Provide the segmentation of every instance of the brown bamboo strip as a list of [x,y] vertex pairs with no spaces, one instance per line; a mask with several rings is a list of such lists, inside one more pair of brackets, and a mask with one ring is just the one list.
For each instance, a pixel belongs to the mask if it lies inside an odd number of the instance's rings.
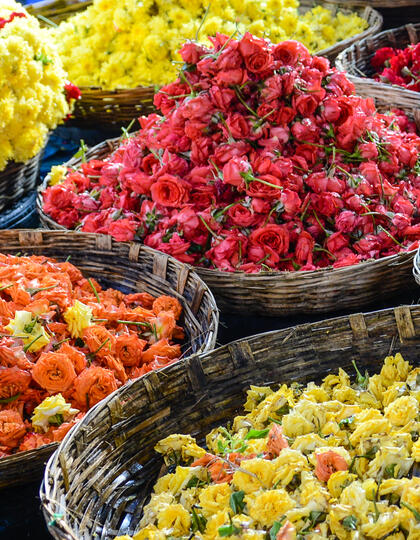
[[[218,325],[218,311],[213,296],[207,287],[193,271],[189,271],[187,278],[183,277],[185,285],[182,295],[177,292],[179,276],[185,276],[185,265],[166,255],[165,273],[157,275],[153,271],[156,255],[160,258],[161,254],[152,249],[137,245],[126,243],[116,243],[108,236],[105,244],[97,241],[100,235],[57,231],[10,230],[0,232],[0,253],[17,254],[15,253],[42,255],[64,261],[69,255],[71,263],[77,266],[85,275],[95,278],[101,285],[118,289],[124,292],[148,292],[154,295],[168,294],[178,298],[184,307],[182,324],[186,333],[186,339],[183,345],[183,354],[191,354],[211,350],[215,347]],[[41,477],[45,461],[56,448],[56,443],[36,450],[19,453],[9,457],[0,459],[0,489],[37,480]],[[201,291],[198,308],[195,312],[196,290]]]

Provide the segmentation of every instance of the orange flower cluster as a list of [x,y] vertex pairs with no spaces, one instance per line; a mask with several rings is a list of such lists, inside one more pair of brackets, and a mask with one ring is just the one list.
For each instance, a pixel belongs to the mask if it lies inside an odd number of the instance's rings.
[[[0,254],[0,458],[17,452],[36,448],[54,441],[60,441],[71,427],[82,417],[87,410],[129,380],[176,361],[181,356],[181,346],[173,342],[184,340],[184,330],[176,324],[183,312],[178,300],[169,296],[154,297],[147,293],[126,294],[114,289],[103,290],[94,279],[86,279],[76,267],[68,262],[61,263],[42,256],[21,257]],[[44,399],[57,395],[71,415],[50,412],[50,418],[43,413]],[[46,425],[33,423],[34,411],[39,405],[41,418],[47,418]]]

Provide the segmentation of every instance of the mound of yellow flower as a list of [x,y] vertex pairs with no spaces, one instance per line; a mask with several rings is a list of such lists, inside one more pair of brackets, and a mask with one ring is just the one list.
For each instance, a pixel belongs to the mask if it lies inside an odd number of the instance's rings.
[[120,536],[115,540],[164,540],[169,539],[220,540],[225,537],[237,540],[320,540],[324,539],[359,540],[418,540],[420,536],[420,478],[411,475],[413,464],[420,461],[420,368],[413,368],[398,354],[386,358],[379,374],[369,376],[358,371],[354,383],[344,370],[328,375],[321,384],[281,386],[276,392],[269,387],[251,386],[245,406],[246,415],[236,417],[229,429],[218,427],[206,436],[206,449],[199,447],[191,436],[173,434],[160,441],[155,447],[172,471],[157,480],[149,502],[144,508],[138,531],[132,536]]
[[93,5],[60,25],[54,32],[63,61],[72,81],[81,86],[98,86],[106,89],[132,88],[138,85],[167,84],[176,77],[178,69],[172,62],[180,60],[177,52],[184,41],[196,37],[207,42],[206,36],[219,32],[230,35],[236,31],[243,33],[247,30],[255,35],[268,37],[273,43],[288,39],[296,39],[303,43],[314,53],[365,29],[368,23],[356,14],[339,13],[335,17],[329,9],[317,7],[309,11],[304,16],[298,14],[298,0],[168,0],[94,0]]
[[22,5],[12,0],[0,0],[0,171],[4,169],[8,161],[24,162],[36,155],[44,145],[49,131],[53,128],[70,112],[64,89],[66,76],[52,39],[47,30],[41,29],[37,20],[26,12]]

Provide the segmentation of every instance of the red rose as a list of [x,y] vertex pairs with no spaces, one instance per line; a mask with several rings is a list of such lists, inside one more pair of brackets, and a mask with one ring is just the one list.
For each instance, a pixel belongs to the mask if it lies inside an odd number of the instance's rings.
[[307,263],[312,264],[313,249],[315,245],[315,240],[307,231],[303,231],[299,236],[295,250],[295,257],[297,262],[302,265]]
[[233,224],[242,227],[249,227],[256,224],[259,219],[250,209],[246,207],[241,204],[236,204],[228,210],[227,214],[231,220]]
[[144,242],[147,246],[151,247],[175,257],[182,262],[189,263],[194,263],[194,257],[186,253],[192,244],[183,240],[177,232],[173,234],[167,243],[162,240],[164,233],[160,232],[147,236]]
[[252,231],[250,238],[249,259],[253,262],[258,262],[265,258],[264,263],[270,266],[274,266],[279,262],[280,258],[288,252],[289,246],[289,232],[287,227],[274,224],[270,224]]
[[60,209],[69,208],[73,207],[77,199],[76,194],[71,191],[67,188],[62,185],[58,184],[48,188],[43,192],[44,210],[47,214],[51,209],[56,208]]
[[282,42],[275,46],[273,54],[275,60],[277,60],[281,65],[288,66],[295,66],[298,60],[304,62],[309,60],[310,56],[309,52],[304,45],[297,41],[291,40],[287,40]]
[[319,101],[314,95],[310,94],[302,94],[297,97],[293,97],[293,105],[302,117],[307,117],[313,114],[318,107]]
[[312,204],[317,213],[321,215],[330,217],[336,215],[343,207],[343,201],[339,195],[334,193],[326,192],[327,193],[316,194],[312,194],[311,197]]
[[152,184],[153,186],[154,181],[153,177],[150,175],[141,171],[135,171],[133,172],[124,174],[124,178],[121,183],[122,183],[124,187],[128,188],[137,194],[144,195],[149,195]]
[[234,69],[223,71],[221,71],[215,76],[214,81],[217,84],[221,86],[240,85],[244,84],[248,80],[248,76],[246,70],[241,68]]
[[272,67],[273,58],[269,50],[266,42],[262,39],[252,36],[248,31],[240,41],[238,49],[243,57],[248,70],[253,73],[263,73]]
[[212,86],[209,91],[210,96],[212,101],[215,106],[221,110],[226,112],[230,110],[230,103],[237,97],[233,89],[227,88],[221,88],[217,86]]
[[107,231],[115,240],[120,241],[133,241],[134,237],[139,224],[128,218],[125,218],[114,221],[111,221],[108,227]]
[[249,125],[247,121],[242,114],[238,113],[229,113],[226,118],[226,122],[228,129],[223,126],[222,128],[226,133],[228,138],[230,133],[234,137],[232,138],[238,139],[243,138],[248,136],[250,129]]
[[384,67],[386,61],[393,57],[397,53],[394,49],[390,47],[384,47],[377,50],[374,55],[371,59],[371,63],[374,68],[378,71]]
[[183,60],[188,64],[197,64],[202,56],[203,56],[209,52],[207,48],[194,42],[186,42],[182,47],[179,52]]
[[174,207],[181,207],[188,199],[188,193],[186,183],[180,179],[165,173],[160,179],[151,186],[151,194],[153,201],[163,206]]
[[280,196],[280,200],[284,207],[285,212],[293,216],[297,214],[301,207],[301,200],[298,194],[294,191],[288,189],[284,189]]
[[355,253],[351,253],[346,255],[342,257],[339,256],[335,262],[332,264],[333,268],[340,268],[354,265],[361,261],[361,257]]
[[244,187],[244,180],[240,173],[245,173],[250,171],[250,164],[246,158],[238,157],[234,156],[223,167],[223,179],[224,183],[232,185],[238,187]]
[[220,269],[226,271],[234,271],[241,262],[243,257],[246,255],[248,240],[245,236],[237,231],[230,231],[225,238],[220,241],[205,254],[207,258],[214,262],[215,266]]
[[254,197],[259,197],[267,199],[273,199],[280,198],[282,189],[281,181],[277,178],[269,174],[265,175],[261,175],[260,177],[255,177],[255,179],[248,182],[248,186],[246,192],[249,196]]
[[334,254],[335,253],[341,250],[349,245],[349,239],[346,237],[340,232],[334,232],[326,241],[326,246],[329,251]]
[[261,92],[261,97],[269,102],[270,101],[280,98],[282,95],[282,79],[280,75],[273,75],[273,76],[265,80],[265,85]]
[[340,232],[347,233],[351,233],[356,227],[358,223],[358,216],[353,212],[349,210],[342,211],[336,218],[335,223],[336,229]]
[[223,165],[235,157],[241,157],[247,154],[250,148],[250,145],[244,141],[239,141],[234,143],[228,144],[220,144],[215,150],[214,155],[214,159],[217,164]]

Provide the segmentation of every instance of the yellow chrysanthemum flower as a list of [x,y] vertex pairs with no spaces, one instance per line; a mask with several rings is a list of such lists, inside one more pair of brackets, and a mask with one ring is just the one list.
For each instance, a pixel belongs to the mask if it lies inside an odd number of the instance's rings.
[[1,28],[0,55],[0,171],[4,169],[8,161],[25,162],[36,155],[45,144],[49,131],[55,128],[67,115],[70,111],[66,98],[64,88],[67,77],[63,69],[61,61],[51,36],[47,30],[41,29],[37,19],[29,15],[22,5],[12,0],[0,0],[0,17],[8,20],[12,12],[22,13],[24,17],[16,17]]
[[23,342],[26,351],[31,352],[37,352],[50,342],[50,337],[36,316],[34,317],[31,312],[23,311],[16,311],[14,319],[10,320],[9,324],[4,328],[7,330],[14,336],[21,338]]
[[269,0],[262,2],[255,0],[213,0],[210,4],[205,0],[175,0],[135,2],[131,0],[95,0],[91,6],[62,23],[52,31],[65,66],[72,81],[82,86],[101,86],[107,89],[155,84],[165,84],[175,79],[178,69],[176,63],[181,59],[177,51],[186,40],[195,38],[197,32],[199,41],[208,44],[207,36],[218,32],[230,35],[237,30],[241,34],[250,31],[260,37],[265,36],[275,42],[285,39],[300,39],[313,52],[331,46],[337,41],[363,31],[367,26],[367,22],[354,13],[339,13],[335,15],[328,9],[318,6],[302,15],[298,10],[299,4],[298,0]]
[[75,338],[81,337],[84,329],[90,326],[93,314],[91,308],[87,306],[78,300],[75,300],[74,305],[68,308],[65,312],[63,317],[67,324],[71,335],[74,339]]
[[161,530],[165,530],[169,535],[178,536],[183,536],[190,530],[191,519],[190,515],[181,504],[171,504],[158,513],[158,528]]
[[49,177],[49,185],[52,186],[62,183],[67,173],[67,168],[64,166],[53,166],[51,169]]
[[395,426],[403,426],[412,420],[417,416],[419,408],[419,404],[415,398],[411,396],[403,396],[396,399],[385,408],[385,417]]
[[62,423],[67,421],[79,412],[78,409],[73,409],[70,403],[67,403],[61,394],[57,394],[46,398],[35,408],[31,420],[32,424],[37,432],[47,432],[51,425],[59,425]]

